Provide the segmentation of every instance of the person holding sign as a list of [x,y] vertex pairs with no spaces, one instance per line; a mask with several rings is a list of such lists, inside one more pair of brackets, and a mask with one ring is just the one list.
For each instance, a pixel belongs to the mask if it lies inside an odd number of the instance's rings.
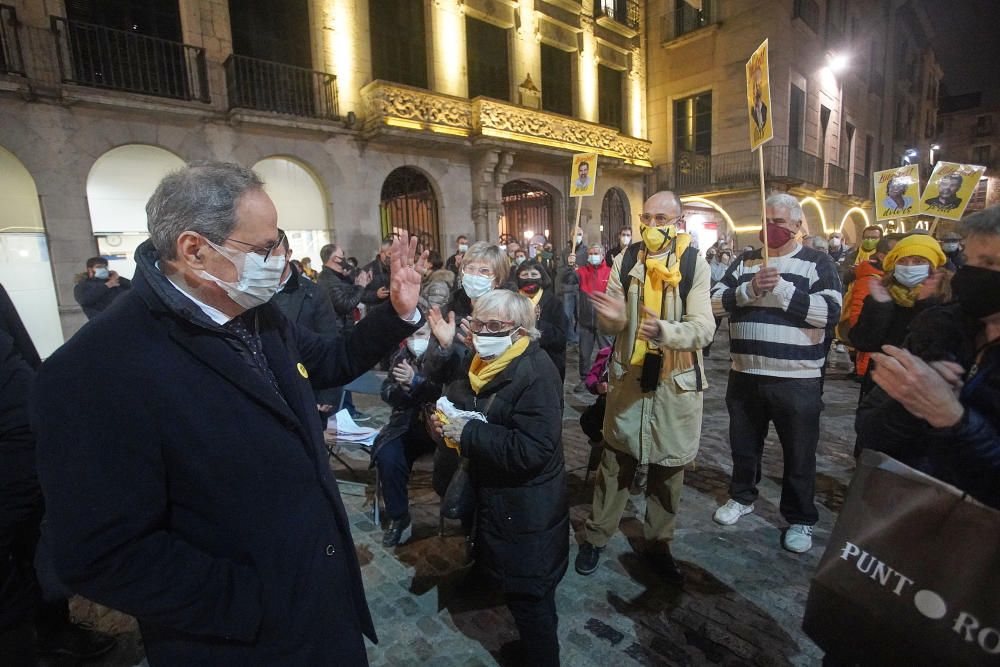
[[575,197],[590,196],[594,195],[595,181],[594,173],[596,169],[597,154],[576,154],[573,160],[573,172],[577,176],[572,180],[570,195]]
[[790,525],[781,543],[787,550],[801,554],[812,547],[812,528],[818,519],[814,496],[821,395],[821,373],[826,361],[826,330],[839,320],[841,308],[841,283],[834,263],[827,253],[800,246],[796,237],[802,225],[802,208],[795,198],[782,192],[766,199],[766,237],[770,259],[765,267],[761,249],[742,254],[712,291],[712,307],[717,316],[729,315],[732,363],[726,399],[730,420],[730,440],[733,468],[728,501],[713,514],[716,523],[734,525],[741,517],[754,511],[762,469],[762,455],[769,422],[773,422],[783,448],[784,466],[780,511]]

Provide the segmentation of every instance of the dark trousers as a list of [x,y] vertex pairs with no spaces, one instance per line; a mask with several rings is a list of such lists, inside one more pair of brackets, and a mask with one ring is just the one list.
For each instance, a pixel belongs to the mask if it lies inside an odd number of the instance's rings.
[[567,319],[567,343],[574,344],[579,342],[579,337],[577,331],[577,309],[578,291],[575,289],[562,294],[564,312]]
[[600,333],[596,329],[585,326],[579,326],[579,364],[578,368],[581,381],[584,380],[591,370],[596,352],[603,348],[611,345],[611,337]]
[[558,622],[555,599],[555,586],[547,594],[541,597],[511,594],[505,594],[505,601],[514,619],[519,633],[525,660],[523,664],[544,667],[559,667],[559,644],[557,632]]
[[413,464],[420,456],[434,451],[435,443],[428,435],[422,424],[414,422],[408,431],[396,438],[390,439],[381,445],[375,457],[375,464],[379,472],[381,486],[387,514],[391,520],[400,519],[408,513],[408,483]]
[[820,378],[784,378],[746,374],[730,371],[726,400],[730,421],[730,441],[733,463],[733,472],[729,492],[731,498],[743,504],[752,504],[758,497],[757,485],[761,478],[763,449],[769,422],[773,422],[783,451],[784,463],[780,509],[782,516],[790,523],[813,525],[819,520],[814,501],[816,466],[816,451],[819,435],[819,418],[822,407]]

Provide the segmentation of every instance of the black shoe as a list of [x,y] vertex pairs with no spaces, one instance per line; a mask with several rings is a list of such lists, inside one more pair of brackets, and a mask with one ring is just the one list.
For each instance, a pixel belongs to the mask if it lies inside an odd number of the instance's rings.
[[399,519],[394,519],[390,521],[390,525],[383,535],[382,543],[383,547],[391,548],[404,543],[409,540],[412,533],[412,524],[410,515],[408,513]]
[[666,550],[647,554],[647,559],[650,565],[667,583],[672,584],[679,585],[684,582],[685,576],[670,552],[668,547]]
[[86,625],[68,623],[52,633],[39,633],[37,649],[40,656],[47,657],[64,656],[79,661],[94,659],[107,653],[114,649],[117,644],[117,639],[112,635],[94,630]]
[[578,554],[575,560],[575,568],[578,573],[585,576],[592,574],[597,569],[603,548],[596,547],[588,542],[584,542],[580,546]]

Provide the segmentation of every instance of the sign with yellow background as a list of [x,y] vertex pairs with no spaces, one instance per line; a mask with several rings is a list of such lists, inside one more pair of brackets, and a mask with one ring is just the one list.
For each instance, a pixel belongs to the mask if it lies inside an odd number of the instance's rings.
[[593,153],[589,154],[578,154],[574,155],[572,164],[570,196],[576,197],[587,196],[592,196],[595,190],[596,178],[597,155]]
[[924,214],[951,220],[959,220],[967,207],[973,192],[985,170],[983,166],[945,162],[941,161],[937,163],[921,196],[922,205]]
[[924,210],[920,201],[919,168],[917,164],[912,164],[892,169],[875,172],[873,176],[873,190],[875,203],[876,219],[880,221],[920,214]]
[[772,119],[769,81],[768,42],[766,38],[746,63],[747,97],[751,150],[755,150],[764,143],[773,139],[773,123]]

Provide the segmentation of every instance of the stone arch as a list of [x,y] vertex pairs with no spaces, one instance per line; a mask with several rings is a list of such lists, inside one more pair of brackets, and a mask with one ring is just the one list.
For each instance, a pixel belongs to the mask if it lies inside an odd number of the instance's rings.
[[0,197],[5,207],[3,223],[0,227],[0,282],[8,293],[40,355],[45,358],[64,342],[45,228],[34,178],[17,156],[0,145]]
[[839,225],[838,230],[844,235],[846,243],[853,245],[857,245],[862,235],[862,231],[871,224],[867,212],[863,209],[859,207],[852,207],[846,211]]
[[[829,229],[826,218],[826,214],[820,202],[815,197],[807,196],[799,200],[800,205],[803,210],[803,226],[801,231],[803,236],[812,235],[819,235],[826,236],[833,231]],[[806,210],[806,205],[811,205],[819,214],[820,223],[818,227],[809,223],[809,219]]]
[[294,259],[309,257],[315,267],[319,266],[318,260],[320,249],[331,241],[330,198],[316,170],[300,158],[277,153],[258,160],[252,167],[261,177],[265,184],[265,189],[275,206],[278,214],[278,224],[286,233]]
[[681,199],[682,204],[693,204],[705,206],[717,212],[721,217],[725,223],[725,228],[730,234],[734,235],[738,232],[754,231],[760,228],[755,226],[749,227],[737,227],[733,219],[723,206],[712,200],[703,197],[693,196],[682,196]]
[[422,169],[411,165],[405,165],[393,169],[382,182],[379,201],[380,236],[384,237],[406,230],[411,236],[416,234],[419,244],[425,249],[431,249],[444,253],[440,230],[440,193],[432,178]]

